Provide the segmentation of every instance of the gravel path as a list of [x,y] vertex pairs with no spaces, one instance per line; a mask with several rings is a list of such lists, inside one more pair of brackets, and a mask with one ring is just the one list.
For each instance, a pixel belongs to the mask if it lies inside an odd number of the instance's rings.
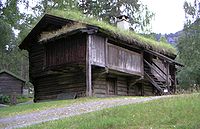
[[124,98],[120,98],[103,100],[99,100],[90,102],[86,102],[78,104],[74,104],[66,106],[67,107],[59,108],[49,109],[27,114],[12,116],[13,117],[1,118],[0,121],[0,127],[5,127],[6,129],[10,129],[24,127],[29,125],[36,124],[43,122],[60,119],[64,118],[81,114],[91,112],[113,107],[118,106],[131,104],[144,102],[158,99],[170,97],[172,96],[154,96],[156,97],[137,98],[129,98],[131,97]]

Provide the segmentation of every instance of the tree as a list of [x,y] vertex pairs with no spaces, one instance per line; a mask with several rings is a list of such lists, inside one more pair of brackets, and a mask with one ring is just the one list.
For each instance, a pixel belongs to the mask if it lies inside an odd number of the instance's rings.
[[120,15],[121,14],[126,14],[129,16],[132,27],[135,31],[145,32],[146,31],[150,31],[150,22],[154,14],[148,10],[147,6],[143,5],[139,0],[109,0],[111,1],[105,0],[47,0],[39,0],[37,5],[33,8],[35,15],[39,16],[53,9],[59,9],[63,10],[74,9],[79,10],[86,15],[90,17],[97,17],[100,19],[98,20],[103,20],[108,22],[112,24],[116,23],[116,17]]
[[148,10],[147,6],[143,5],[139,0],[113,0],[109,1],[105,0],[82,0],[81,4],[80,2],[80,7],[84,13],[88,15],[92,15],[100,17],[102,19],[111,23],[115,23],[116,21],[116,16],[118,16],[121,14],[127,14],[125,15],[129,16],[130,22],[132,26],[132,29],[136,31],[141,31],[146,32],[144,31],[149,31],[149,25],[151,20],[154,15],[153,13]]
[[6,55],[8,54],[10,50],[9,46],[12,42],[14,39],[14,35],[12,31],[11,26],[7,23],[0,19],[0,36],[1,34],[0,39],[0,61],[1,59],[0,65],[0,69],[2,69],[6,68],[6,64],[7,64],[5,60],[6,59]]
[[187,88],[188,88],[191,86],[195,86],[195,85],[199,86],[200,84],[200,41],[200,30],[199,7],[199,2],[195,0],[193,5],[190,3],[185,2],[184,7],[186,19],[186,21],[183,34],[182,34],[181,38],[180,38],[177,46],[179,51],[179,55],[178,56],[180,61],[185,65],[182,69],[178,74],[178,77],[180,84]]
[[[22,54],[21,53],[18,48],[18,44],[20,43],[22,38],[20,34],[18,35],[15,33],[14,32],[18,30],[21,33],[25,30],[23,29],[28,27],[26,26],[32,22],[30,22],[31,20],[30,15],[27,15],[19,11],[19,8],[20,4],[28,5],[28,0],[7,0],[3,2],[5,3],[0,3],[0,35],[1,33],[0,40],[0,61],[1,59],[0,66],[0,70],[2,69],[6,69],[11,71],[18,75],[20,75],[25,78],[27,78],[27,76],[22,76],[29,72],[27,68],[26,69],[21,67],[24,63],[26,66],[28,61],[24,55]],[[23,62],[21,61],[24,60]]]

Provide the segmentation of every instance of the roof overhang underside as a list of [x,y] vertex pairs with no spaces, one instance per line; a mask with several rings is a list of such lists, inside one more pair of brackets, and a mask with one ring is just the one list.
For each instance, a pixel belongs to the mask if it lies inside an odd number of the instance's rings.
[[155,52],[151,50],[145,50],[145,52],[150,53],[148,54],[154,55],[162,59],[163,59],[168,62],[172,64],[176,64],[175,65],[183,67],[184,65],[180,63],[179,63],[172,59],[168,57],[157,52]]

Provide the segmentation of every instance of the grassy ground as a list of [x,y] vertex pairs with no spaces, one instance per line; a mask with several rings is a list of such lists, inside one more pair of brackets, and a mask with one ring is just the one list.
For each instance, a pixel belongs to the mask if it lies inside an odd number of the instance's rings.
[[165,99],[157,100],[149,102],[143,103],[124,106],[112,108],[96,112],[86,114],[74,117],[44,123],[28,127],[28,129],[33,129],[37,128],[42,129],[62,129],[66,128],[69,129],[73,128],[84,129],[112,129],[110,128],[117,129],[123,128],[128,129],[133,129],[137,128],[144,129],[173,129],[200,129],[200,114],[199,116],[200,110],[200,94],[193,94],[191,95],[186,95]]
[[34,103],[22,105],[16,105],[8,107],[0,108],[0,118],[4,117],[11,116],[15,115],[28,113],[42,110],[53,108],[63,107],[70,104],[74,103],[78,103],[82,102],[91,101],[96,99],[98,98],[79,98],[81,99],[65,100],[52,101],[46,102]]
[[[66,106],[70,104],[85,102],[91,101],[95,101],[105,99],[103,100],[108,99],[114,99],[112,98],[97,98],[94,97],[90,98],[82,98],[70,100],[61,100],[45,102],[35,103],[19,105],[12,105],[14,106],[0,108],[0,118],[11,116],[22,114],[38,111],[44,110],[46,109],[62,107]],[[116,98],[122,98],[120,97],[113,97]]]

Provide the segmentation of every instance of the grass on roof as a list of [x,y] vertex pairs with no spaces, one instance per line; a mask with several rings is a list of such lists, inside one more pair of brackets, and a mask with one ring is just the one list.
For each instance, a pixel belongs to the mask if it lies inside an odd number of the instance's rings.
[[77,29],[86,28],[86,25],[81,23],[76,23],[72,24],[64,26],[60,29],[55,31],[47,32],[42,32],[40,35],[40,37],[39,42],[48,40],[49,39],[56,37],[69,32]]
[[100,27],[102,30],[106,31],[106,33],[113,35],[114,35],[117,37],[125,38],[127,40],[133,42],[131,41],[136,41],[141,44],[138,44],[148,49],[151,49],[165,54],[174,55],[176,54],[176,49],[171,45],[167,43],[162,42],[158,42],[154,40],[146,38],[132,31],[127,31],[117,28],[117,27],[103,21],[98,21],[97,18],[87,17],[83,15],[83,14],[78,11],[71,11],[67,10],[67,11],[56,10],[52,10],[49,14],[64,18],[73,20],[88,24]]

